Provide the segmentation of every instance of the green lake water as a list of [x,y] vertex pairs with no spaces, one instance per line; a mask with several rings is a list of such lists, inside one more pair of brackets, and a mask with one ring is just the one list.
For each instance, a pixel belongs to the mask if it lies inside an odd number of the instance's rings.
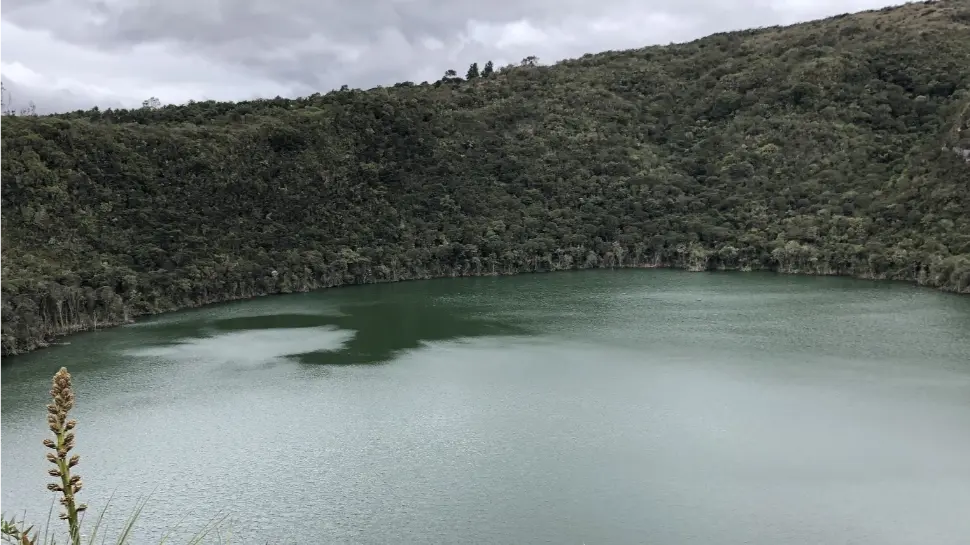
[[750,544],[970,544],[970,299],[903,284],[761,274],[620,270],[382,284],[256,299],[159,316],[129,326],[70,337],[68,344],[5,360],[2,370],[2,509],[43,524],[51,504],[44,447],[46,398],[51,375],[63,364],[75,375],[82,498],[96,511],[113,495],[108,524],[116,529],[140,498],[153,491],[134,542],[150,543],[181,519],[187,532],[226,512],[234,543]]

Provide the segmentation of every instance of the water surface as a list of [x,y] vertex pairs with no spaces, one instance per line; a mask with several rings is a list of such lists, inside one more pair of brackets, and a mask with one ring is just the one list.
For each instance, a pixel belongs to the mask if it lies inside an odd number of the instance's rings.
[[4,361],[2,387],[2,509],[44,522],[51,504],[43,455],[45,397],[53,371],[66,364],[75,376],[82,497],[96,510],[114,493],[111,522],[116,528],[138,499],[155,490],[135,542],[150,542],[181,518],[190,530],[227,511],[235,543],[318,543],[855,544],[966,544],[970,529],[970,299],[899,284],[828,278],[626,270],[432,281],[352,287],[233,303],[162,316],[129,326],[72,337],[69,344]]

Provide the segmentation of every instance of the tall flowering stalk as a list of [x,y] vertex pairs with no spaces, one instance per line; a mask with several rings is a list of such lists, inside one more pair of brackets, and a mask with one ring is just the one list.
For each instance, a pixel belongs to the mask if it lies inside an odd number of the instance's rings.
[[45,439],[43,444],[54,452],[47,453],[47,459],[56,467],[47,471],[51,477],[59,478],[60,482],[51,483],[46,487],[50,490],[61,494],[60,503],[64,509],[59,518],[68,522],[72,545],[81,545],[79,514],[88,507],[83,504],[78,504],[75,497],[82,488],[83,484],[79,475],[72,475],[71,469],[79,464],[79,455],[68,455],[74,447],[75,435],[72,430],[76,427],[76,420],[68,420],[68,413],[74,406],[75,398],[71,381],[71,376],[63,366],[53,377],[50,394],[53,401],[47,406],[48,414],[47,418],[50,430],[54,435],[54,439]]

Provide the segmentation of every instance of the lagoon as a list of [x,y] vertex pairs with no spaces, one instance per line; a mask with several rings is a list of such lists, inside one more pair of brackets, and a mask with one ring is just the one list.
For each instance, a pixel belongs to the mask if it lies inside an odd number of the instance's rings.
[[970,299],[899,283],[747,273],[692,273],[664,270],[603,270],[491,278],[461,278],[349,287],[230,303],[154,317],[128,326],[68,337],[68,344],[5,360],[2,371],[2,509],[44,523],[54,495],[46,490],[44,405],[51,375],[63,364],[75,375],[82,498],[96,511],[113,495],[108,522],[117,528],[139,499],[153,491],[134,542],[150,543],[181,519],[188,533],[224,512],[235,543],[390,543],[783,544],[852,543],[885,545],[966,543],[970,525]]

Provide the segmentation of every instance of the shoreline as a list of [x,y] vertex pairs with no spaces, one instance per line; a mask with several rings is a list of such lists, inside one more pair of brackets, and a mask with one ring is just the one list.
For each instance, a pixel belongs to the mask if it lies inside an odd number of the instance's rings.
[[871,274],[842,274],[835,272],[811,272],[795,270],[742,267],[730,268],[722,267],[710,269],[648,263],[614,266],[575,267],[546,270],[525,270],[505,272],[465,272],[458,274],[430,274],[384,279],[371,278],[367,281],[334,283],[329,285],[305,286],[301,289],[285,291],[279,290],[246,295],[233,295],[209,299],[175,307],[162,309],[156,312],[148,312],[129,315],[124,319],[107,321],[90,324],[76,324],[55,333],[24,350],[4,354],[3,359],[25,355],[56,346],[67,344],[63,341],[77,334],[118,327],[138,322],[139,318],[149,317],[221,304],[249,300],[271,296],[314,292],[335,288],[387,283],[422,281],[449,278],[497,277],[591,270],[642,269],[663,269],[688,273],[717,272],[732,272],[741,273],[760,272],[781,275],[816,277],[836,277],[878,282],[896,282],[956,295],[970,295],[970,290],[964,291],[950,289],[945,286],[936,287],[919,281],[919,278],[909,280]]

